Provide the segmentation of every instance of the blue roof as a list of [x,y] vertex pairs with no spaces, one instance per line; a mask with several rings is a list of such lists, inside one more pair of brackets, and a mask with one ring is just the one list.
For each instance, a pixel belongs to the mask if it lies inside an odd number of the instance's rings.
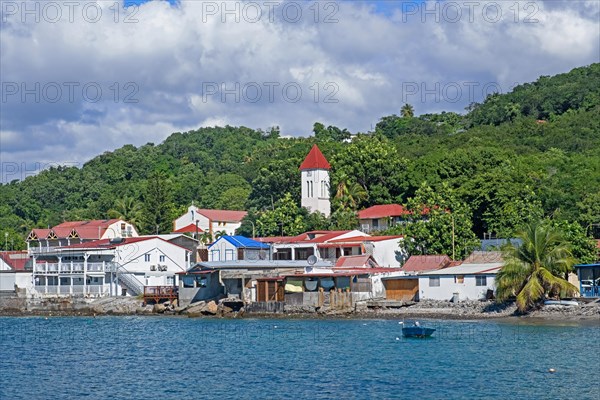
[[[234,246],[238,248],[252,248],[265,249],[269,249],[269,245],[240,235],[236,235],[232,236],[225,235],[220,238],[226,240]],[[213,245],[217,243],[215,242]]]
[[596,267],[600,267],[600,263],[593,263],[591,264],[578,264],[573,267],[577,268]]

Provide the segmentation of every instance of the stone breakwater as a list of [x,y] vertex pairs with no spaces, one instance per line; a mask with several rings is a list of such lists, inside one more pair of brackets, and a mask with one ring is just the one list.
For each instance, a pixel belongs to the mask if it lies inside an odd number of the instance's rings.
[[75,298],[26,299],[11,297],[0,298],[0,315],[20,316],[24,315],[169,315],[187,317],[218,317],[235,318],[247,316],[258,316],[290,318],[319,318],[323,317],[340,318],[421,318],[444,319],[462,319],[467,320],[516,317],[561,320],[588,320],[600,322],[600,300],[575,306],[547,305],[523,315],[518,314],[514,303],[499,304],[493,301],[463,301],[456,303],[445,301],[424,300],[416,303],[408,303],[401,307],[392,308],[384,307],[369,307],[365,304],[357,305],[352,309],[342,310],[335,310],[305,306],[285,306],[277,313],[255,311],[251,306],[247,308],[236,299],[224,299],[213,301],[193,303],[185,307],[167,304],[144,305],[140,299],[129,297],[120,297],[93,299]]

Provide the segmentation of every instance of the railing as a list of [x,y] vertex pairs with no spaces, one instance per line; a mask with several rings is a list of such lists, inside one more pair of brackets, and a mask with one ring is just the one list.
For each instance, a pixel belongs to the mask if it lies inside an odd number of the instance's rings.
[[35,290],[40,294],[44,295],[81,296],[86,295],[105,296],[109,294],[109,289],[103,285],[86,285],[85,287],[82,285],[60,285],[62,286],[54,285],[50,285],[46,286],[42,285],[35,285]]
[[86,268],[86,264],[79,262],[67,262],[63,263],[39,263],[34,266],[34,272],[44,274],[72,273],[76,274],[85,272],[90,273],[92,272],[97,273],[110,272],[116,270],[114,263],[112,262],[87,263],[87,271]]
[[118,278],[121,285],[126,287],[131,293],[133,295],[138,295],[144,293],[144,286],[133,274],[127,273],[119,273]]

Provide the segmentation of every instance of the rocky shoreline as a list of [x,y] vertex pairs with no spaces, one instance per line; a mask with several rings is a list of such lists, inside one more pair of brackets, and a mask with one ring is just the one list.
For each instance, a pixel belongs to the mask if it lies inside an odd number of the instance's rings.
[[558,321],[575,321],[600,322],[600,300],[575,306],[549,305],[543,306],[526,314],[518,314],[514,303],[500,304],[490,301],[462,301],[457,303],[427,300],[408,304],[397,308],[357,306],[353,309],[345,310],[317,309],[305,306],[285,306],[281,312],[254,312],[250,309],[246,310],[240,302],[235,299],[223,299],[216,301],[194,303],[186,307],[177,307],[173,305],[159,304],[143,306],[141,300],[134,298],[118,297],[116,298],[86,299],[48,299],[33,301],[17,298],[0,298],[0,316],[84,316],[121,315],[148,315],[199,318],[242,318],[246,317],[257,318],[293,318],[304,319],[323,318],[368,319],[376,318],[391,319],[442,319],[465,320],[504,319],[514,318],[523,319],[538,319]]

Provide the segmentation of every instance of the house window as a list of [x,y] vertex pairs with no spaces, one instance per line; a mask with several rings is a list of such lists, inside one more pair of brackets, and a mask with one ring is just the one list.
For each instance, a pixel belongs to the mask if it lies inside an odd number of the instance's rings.
[[487,286],[487,277],[485,276],[476,276],[476,286]]
[[174,276],[167,276],[166,278],[166,282],[167,286],[174,286]]
[[146,262],[150,262],[151,258],[151,255],[149,254],[145,254],[144,257],[144,261]]
[[440,285],[440,278],[438,277],[429,277],[429,287],[439,287]]
[[343,252],[344,256],[351,256],[352,254],[352,248],[350,247],[345,247],[347,248],[343,248]]
[[460,284],[464,284],[464,275],[457,275],[453,278],[455,278],[455,283]]
[[377,229],[379,226],[379,219],[373,219],[372,221],[372,225],[374,229]]
[[160,255],[159,258],[159,262],[164,262],[165,260],[165,255]]

